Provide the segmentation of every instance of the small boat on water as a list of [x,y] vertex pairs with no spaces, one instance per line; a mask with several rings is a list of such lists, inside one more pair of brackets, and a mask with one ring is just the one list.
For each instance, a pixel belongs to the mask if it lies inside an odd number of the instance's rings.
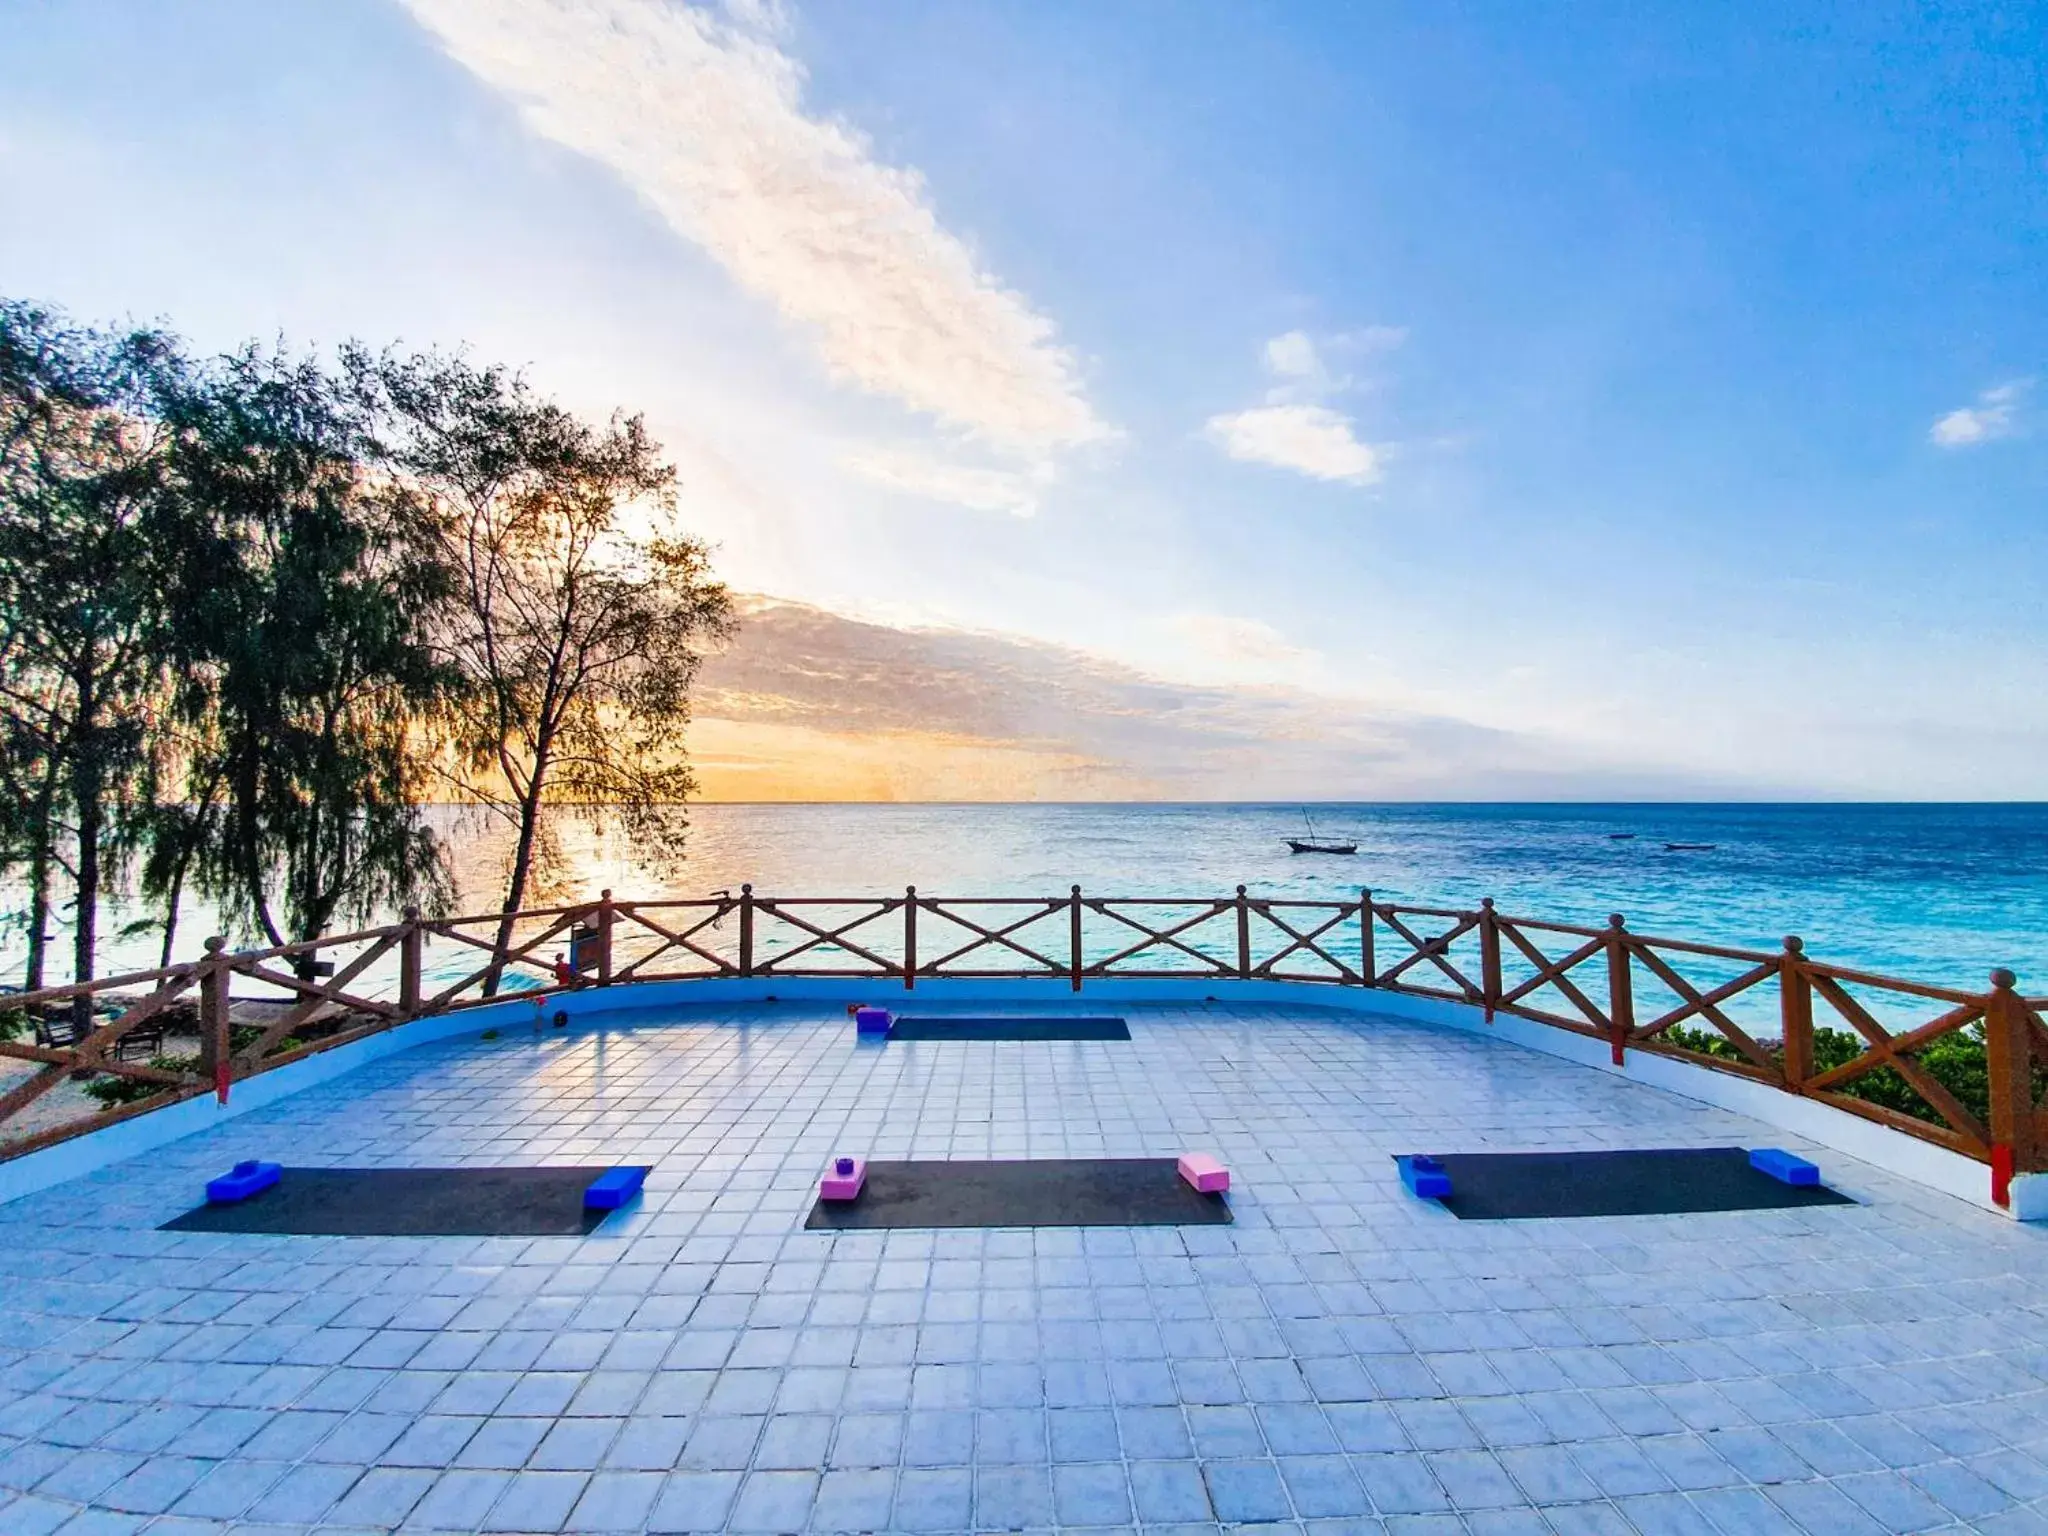
[[1303,815],[1308,835],[1305,839],[1286,838],[1292,854],[1305,854],[1356,855],[1358,845],[1354,842],[1339,842],[1327,840],[1318,836],[1312,820],[1304,808]]
[[1714,851],[1718,845],[1710,843],[1680,842],[1666,842],[1664,846],[1666,851]]
[[1634,840],[1638,835],[1630,832],[1611,832],[1606,835],[1609,840]]

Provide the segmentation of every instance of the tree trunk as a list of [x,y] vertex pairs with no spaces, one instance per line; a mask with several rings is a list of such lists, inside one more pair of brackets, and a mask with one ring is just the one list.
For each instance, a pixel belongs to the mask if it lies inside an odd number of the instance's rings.
[[46,766],[35,806],[29,885],[29,929],[24,991],[37,991],[44,986],[51,910],[50,893],[52,862],[52,820],[62,765],[57,755],[52,753]]
[[244,745],[234,767],[232,793],[236,798],[240,860],[251,910],[272,945],[282,945],[285,941],[270,909],[266,893],[266,871],[257,818],[260,805],[260,763],[254,745]]
[[[541,795],[546,767],[545,754],[538,754],[527,794],[521,801],[519,833],[501,912],[502,917],[496,941],[496,954],[501,957],[510,949],[514,930],[513,915],[521,908],[526,884],[532,872],[539,819],[542,809]],[[495,961],[485,981],[483,996],[496,996],[503,972],[503,963]]]
[[185,853],[181,851],[177,859],[166,897],[163,932],[159,961],[160,969],[171,966],[187,860]]
[[[89,672],[78,675],[78,709],[72,777],[72,786],[77,832],[77,856],[73,946],[75,982],[92,980],[96,965],[97,909],[101,886],[100,849],[103,822],[101,749],[98,740],[96,680]],[[80,994],[73,1000],[73,1018],[81,1034],[92,1028],[93,1004],[90,994]]]

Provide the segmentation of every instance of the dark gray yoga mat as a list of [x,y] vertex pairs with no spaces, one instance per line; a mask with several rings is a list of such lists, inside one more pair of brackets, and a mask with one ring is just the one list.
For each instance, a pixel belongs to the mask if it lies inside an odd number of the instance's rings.
[[246,1200],[230,1204],[204,1204],[163,1225],[161,1230],[323,1236],[551,1236],[588,1234],[610,1212],[584,1210],[583,1190],[612,1165],[481,1168],[284,1168],[278,1184]]
[[870,1162],[862,1194],[855,1202],[816,1202],[805,1226],[810,1229],[833,1229],[1172,1225],[1229,1223],[1232,1217],[1224,1196],[1197,1192],[1178,1176],[1176,1158],[1160,1159]]
[[1127,1041],[1132,1038],[1126,1020],[1119,1017],[1081,1017],[923,1016],[898,1018],[893,1022],[888,1036],[893,1040],[912,1041],[943,1040],[970,1042],[1061,1041]]
[[1746,1148],[1722,1148],[1478,1154],[1438,1153],[1451,1180],[1452,1195],[1438,1202],[1461,1219],[1480,1220],[1670,1214],[1789,1208],[1856,1203],[1826,1186],[1793,1187],[1751,1167]]

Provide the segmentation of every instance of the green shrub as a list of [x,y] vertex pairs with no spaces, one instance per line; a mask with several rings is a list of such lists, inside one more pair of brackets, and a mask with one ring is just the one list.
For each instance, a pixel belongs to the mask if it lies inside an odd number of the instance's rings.
[[[1910,1058],[1982,1123],[1989,1119],[1989,1087],[1987,1051],[1979,1026],[1946,1034],[1911,1054]],[[1937,1125],[1947,1124],[1896,1068],[1886,1064],[1835,1086],[1832,1090]],[[1860,1035],[1834,1028],[1814,1028],[1814,1071],[1824,1073],[1863,1055],[1868,1047]],[[1660,1037],[1675,1047],[1713,1058],[1748,1061],[1740,1050],[1717,1032],[1677,1025]],[[2037,1099],[2048,1091],[2048,1064],[2036,1066],[2033,1085]],[[1782,1041],[1772,1038],[1758,1042],[1782,1066]]]
[[[86,1083],[83,1091],[108,1110],[144,1101],[168,1090],[168,1085],[145,1080],[114,1076],[99,1076]],[[183,1073],[196,1071],[199,1058],[156,1056],[149,1059],[148,1066],[161,1071]]]
[[[86,1082],[83,1091],[98,1101],[105,1110],[137,1103],[165,1092],[169,1085],[112,1075],[99,1075]],[[199,1057],[156,1055],[148,1060],[149,1067],[168,1072],[197,1072],[200,1066]],[[231,1051],[240,1051],[252,1045],[261,1037],[262,1028],[253,1026],[232,1026],[230,1034]],[[294,1036],[286,1036],[273,1046],[270,1055],[287,1052],[306,1043]]]

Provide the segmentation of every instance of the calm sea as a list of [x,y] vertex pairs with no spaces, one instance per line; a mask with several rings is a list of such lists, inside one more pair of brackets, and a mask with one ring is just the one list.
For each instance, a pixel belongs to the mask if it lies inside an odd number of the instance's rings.
[[[1784,934],[1799,933],[1815,957],[1921,980],[1980,987],[1992,966],[2010,965],[2032,989],[2048,991],[2048,805],[1375,805],[1311,806],[1319,833],[1359,844],[1355,858],[1291,855],[1284,839],[1304,832],[1297,805],[708,805],[695,808],[687,859],[669,870],[646,867],[616,827],[563,826],[570,871],[562,894],[701,895],[750,880],[760,894],[873,895],[915,884],[925,895],[1058,894],[1077,882],[1090,895],[1212,897],[1244,884],[1256,895],[1341,896],[1368,885],[1382,899],[1466,907],[1491,894],[1506,912],[1593,924],[1618,911],[1641,933],[1773,949]],[[503,839],[465,816],[444,814],[467,911],[488,907],[503,857]],[[105,971],[156,962],[152,941],[142,935],[111,943]],[[196,951],[210,915],[193,911],[178,951]],[[19,932],[7,937],[5,963],[14,970]],[[1710,849],[1670,850],[1667,843],[1711,844]]]

